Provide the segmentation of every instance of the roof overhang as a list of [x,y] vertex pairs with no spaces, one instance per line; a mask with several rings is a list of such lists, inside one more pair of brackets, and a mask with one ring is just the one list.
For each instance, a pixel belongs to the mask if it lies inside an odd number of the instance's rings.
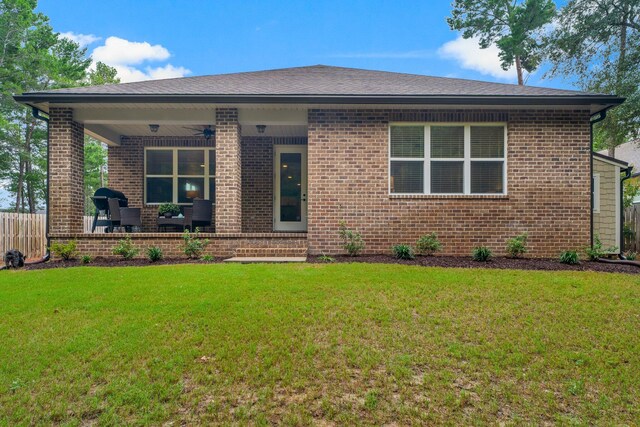
[[613,165],[625,168],[629,166],[628,162],[611,157],[597,152],[593,152],[593,156],[598,159],[606,163],[613,164]]
[[296,95],[244,95],[210,94],[203,95],[177,94],[171,95],[149,94],[124,95],[118,94],[69,94],[40,92],[42,93],[28,93],[14,96],[15,101],[33,106],[45,103],[67,104],[80,103],[165,103],[242,104],[342,104],[358,105],[365,104],[390,105],[446,105],[457,106],[461,105],[530,106],[588,106],[593,113],[621,104],[626,98],[605,95],[537,96],[451,95],[310,95],[306,94]]

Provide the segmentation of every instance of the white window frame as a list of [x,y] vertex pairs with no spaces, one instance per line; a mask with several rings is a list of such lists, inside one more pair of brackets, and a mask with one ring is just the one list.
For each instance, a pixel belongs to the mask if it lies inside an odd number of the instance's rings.
[[[458,196],[462,197],[487,196],[504,196],[508,195],[507,186],[507,157],[508,139],[507,122],[483,122],[479,123],[467,122],[430,122],[426,123],[414,122],[391,122],[388,128],[388,195],[393,196],[418,196],[422,195],[437,196]],[[464,157],[458,158],[439,158],[431,159],[430,154],[430,130],[432,126],[464,127]],[[463,162],[463,193],[431,193],[430,171],[431,172],[431,161],[452,161]],[[391,191],[391,161],[422,161],[424,166],[423,177],[423,193],[400,193]],[[470,130],[471,126],[476,127],[484,126],[493,127],[503,127],[504,131],[503,148],[503,158],[471,158],[471,134]],[[471,161],[488,161],[503,162],[503,193],[471,193]],[[408,126],[413,127],[420,126],[424,127],[424,156],[420,158],[416,157],[391,157],[391,128],[396,126]]]
[[596,213],[600,213],[600,185],[601,181],[599,173],[595,173],[593,176],[593,212]]
[[[166,203],[172,203],[184,206],[189,206],[193,203],[178,203],[178,178],[204,178],[204,196],[208,197],[210,193],[210,188],[209,183],[211,178],[216,178],[216,174],[212,175],[209,174],[210,156],[213,155],[215,160],[215,147],[144,147],[144,171],[143,175],[144,185],[144,204],[150,206],[157,206]],[[178,152],[181,151],[204,151],[204,175],[186,175],[178,174]],[[147,152],[157,150],[172,151],[173,173],[169,175],[147,174]],[[147,202],[147,178],[172,178],[172,200],[169,202]],[[215,200],[210,201],[215,205]]]

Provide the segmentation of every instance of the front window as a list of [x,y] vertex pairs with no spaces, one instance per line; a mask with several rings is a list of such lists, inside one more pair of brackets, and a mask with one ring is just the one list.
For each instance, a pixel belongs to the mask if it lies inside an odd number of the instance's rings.
[[157,204],[170,202],[180,204],[191,204],[196,197],[215,201],[215,149],[167,148],[145,148],[145,203],[150,204]]
[[473,194],[477,195],[496,194],[505,194],[506,172],[505,163],[506,129],[504,125],[488,124],[436,124],[432,125],[395,125],[390,127],[390,194],[431,194],[458,195]]

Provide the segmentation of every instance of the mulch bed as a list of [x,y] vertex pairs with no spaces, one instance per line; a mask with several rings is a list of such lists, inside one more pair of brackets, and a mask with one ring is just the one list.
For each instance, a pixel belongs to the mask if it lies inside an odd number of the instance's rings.
[[[437,267],[462,268],[485,268],[531,270],[557,271],[561,270],[578,271],[612,272],[619,273],[640,274],[640,266],[584,261],[577,265],[571,265],[563,264],[554,259],[539,259],[527,258],[515,259],[503,257],[492,258],[487,262],[480,262],[474,261],[469,257],[439,256],[426,257],[418,256],[413,260],[401,260],[389,255],[364,255],[356,257],[338,256],[333,257],[337,263],[351,263],[355,262],[372,263],[385,263]],[[326,262],[317,257],[309,257],[307,262],[314,263],[321,263]]]
[[146,259],[138,259],[126,260],[118,258],[96,257],[87,264],[82,263],[80,260],[68,260],[70,261],[57,260],[36,264],[29,264],[25,265],[24,269],[29,270],[37,270],[55,268],[84,267],[121,267],[138,266],[163,265],[186,264],[210,264],[222,262],[223,258],[215,258],[211,261],[194,260],[190,260],[182,258],[172,259],[164,259],[153,263]]
[[[493,258],[487,262],[480,262],[474,261],[469,257],[435,256],[429,257],[419,256],[412,260],[401,260],[388,255],[365,255],[354,257],[344,256],[333,256],[335,263],[378,263],[410,265],[432,267],[465,268],[483,268],[558,271],[566,270],[573,271],[587,271],[640,274],[640,266],[584,261],[577,265],[565,265],[554,259],[538,259],[528,258],[516,259],[501,257]],[[44,263],[26,265],[24,269],[29,270],[91,266],[98,267],[117,267],[184,264],[212,264],[222,262],[224,258],[216,258],[212,261],[192,260],[182,258],[172,259],[166,259],[152,263],[145,259],[139,259],[127,260],[115,258],[97,257],[88,264],[83,264],[80,260],[60,261],[51,261]],[[312,263],[327,263],[319,257],[309,256],[307,262]]]

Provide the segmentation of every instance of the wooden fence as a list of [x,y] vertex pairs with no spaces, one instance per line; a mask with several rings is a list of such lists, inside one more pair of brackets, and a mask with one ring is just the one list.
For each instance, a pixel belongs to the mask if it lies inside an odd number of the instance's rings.
[[[0,212],[0,261],[7,250],[14,249],[18,249],[31,260],[42,257],[46,252],[46,214],[40,214],[6,213]],[[84,216],[83,221],[84,232],[90,233],[93,220],[93,216]],[[105,227],[98,227],[95,232],[103,232]]]
[[625,251],[631,251],[638,252],[640,249],[640,205],[632,205],[631,207],[625,208],[625,218],[624,222],[625,230]]
[[42,214],[0,213],[0,256],[10,249],[18,249],[29,259],[34,259],[42,257],[46,252],[46,239],[45,235],[46,227],[46,216]]

